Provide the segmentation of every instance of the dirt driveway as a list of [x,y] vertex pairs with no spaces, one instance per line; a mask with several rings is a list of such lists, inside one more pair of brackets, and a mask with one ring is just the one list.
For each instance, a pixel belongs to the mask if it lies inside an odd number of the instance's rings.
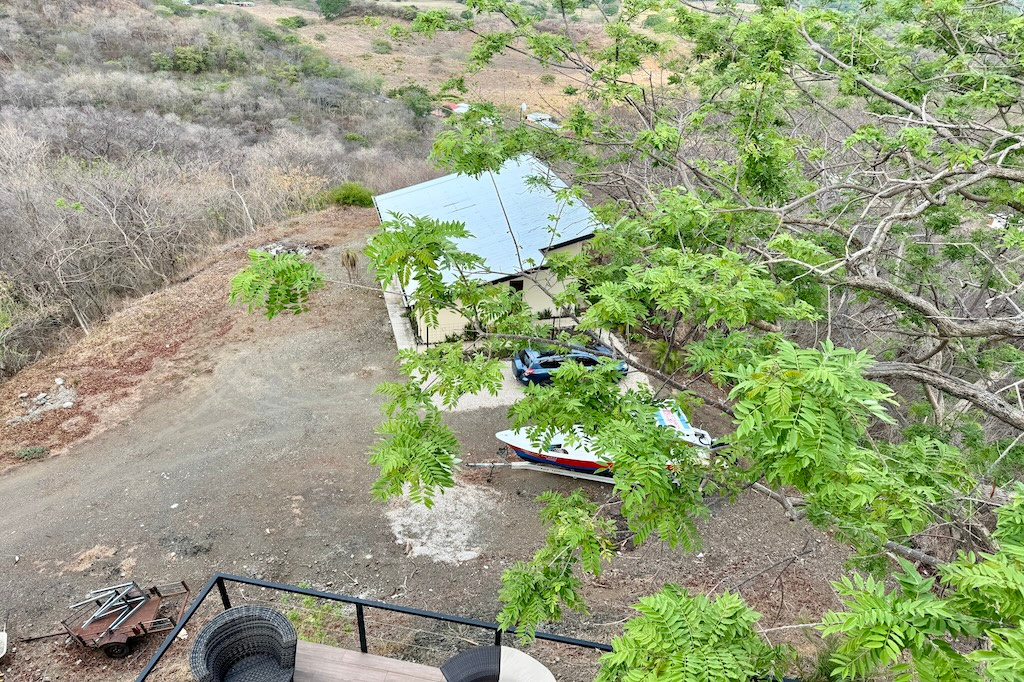
[[[314,586],[402,604],[493,620],[502,569],[529,557],[543,539],[534,498],[545,489],[572,490],[578,483],[533,472],[471,472],[434,516],[399,503],[385,505],[372,501],[368,492],[376,471],[366,463],[380,417],[375,383],[398,378],[389,321],[381,295],[360,271],[361,288],[335,285],[318,295],[314,313],[267,322],[223,304],[228,279],[244,259],[245,245],[226,249],[208,269],[166,296],[146,299],[124,313],[159,324],[189,319],[180,339],[152,345],[171,349],[133,380],[132,388],[91,420],[111,424],[101,433],[49,458],[18,465],[0,475],[0,614],[10,605],[10,628],[15,638],[52,632],[73,597],[124,578],[158,582],[183,579],[198,587],[216,570],[288,583],[308,582]],[[720,505],[703,525],[704,552],[686,555],[655,544],[636,550],[628,547],[601,579],[585,582],[593,614],[572,616],[556,631],[604,641],[619,631],[635,600],[669,580],[703,591],[725,590],[809,545],[814,551],[742,584],[742,593],[766,614],[766,627],[813,620],[833,599],[827,580],[840,574],[844,553],[820,533],[784,521],[774,505],[750,496],[733,505]],[[56,639],[21,645],[0,664],[0,678],[7,682],[55,680],[132,680],[158,642],[155,637],[129,658],[114,662]],[[326,247],[315,256],[333,279],[348,281],[337,257],[342,250],[359,248],[373,225],[372,212],[305,217],[283,231]],[[494,459],[494,431],[504,427],[506,407],[484,405],[450,415],[470,462]],[[46,360],[5,387],[4,401],[23,384],[60,370],[79,390],[82,411],[98,396],[86,390],[99,374],[87,373],[80,359],[104,354],[72,348],[69,358]],[[592,679],[594,658],[579,662],[556,652],[550,661],[560,681]],[[177,336],[173,326],[159,329],[160,340]],[[596,497],[607,493],[600,484],[584,484]],[[190,317],[204,296],[212,302]],[[45,427],[59,433],[61,421]]]
[[[526,556],[541,534],[531,499],[543,489],[537,485],[506,493],[470,484],[435,516],[424,517],[408,505],[374,503],[368,493],[376,471],[366,463],[380,417],[376,383],[399,378],[394,363],[395,348],[382,296],[361,268],[355,287],[336,285],[318,295],[313,313],[269,321],[226,308],[226,281],[237,268],[216,266],[182,286],[195,289],[170,301],[145,299],[137,305],[156,309],[160,319],[184,319],[200,295],[214,287],[219,304],[199,318],[173,355],[158,359],[117,407],[105,406],[105,421],[115,415],[118,423],[54,456],[9,468],[0,478],[3,523],[0,532],[0,612],[9,608],[13,638],[52,632],[71,601],[88,590],[130,578],[156,582],[183,579],[198,587],[217,570],[288,583],[307,582],[320,587],[492,620],[497,608],[496,594],[503,563]],[[126,660],[113,662],[57,639],[21,645],[0,664],[3,682],[52,679],[132,680],[159,638]],[[367,210],[360,225],[341,233],[319,226],[286,230],[293,239],[328,246],[315,256],[331,279],[349,281],[338,256],[344,249],[359,249],[376,222]],[[97,354],[96,343],[87,339],[74,358],[55,360],[12,382],[30,383],[46,371],[63,374],[80,391],[75,411],[88,409],[89,384],[107,376],[85,371],[78,358]],[[479,409],[457,425],[468,443],[490,448],[505,407]],[[62,423],[31,422],[7,429],[13,438],[22,427],[37,436],[39,424],[59,433]],[[238,246],[223,258],[229,263],[241,263]],[[499,542],[507,532],[523,542]],[[45,417],[71,420],[57,411]],[[126,316],[157,317],[129,310]]]

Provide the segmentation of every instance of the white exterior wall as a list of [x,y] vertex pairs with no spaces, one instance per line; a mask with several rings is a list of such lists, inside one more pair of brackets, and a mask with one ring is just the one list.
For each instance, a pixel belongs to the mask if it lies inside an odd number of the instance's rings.
[[[560,312],[552,300],[543,290],[546,289],[556,296],[564,291],[564,284],[558,281],[555,275],[545,268],[532,273],[531,277],[537,280],[543,285],[543,289],[531,279],[519,278],[523,283],[522,293],[524,301],[535,314],[547,310],[557,317]],[[438,313],[438,325],[428,328],[424,319],[418,315],[414,317],[420,343],[437,343],[452,335],[461,336],[468,322],[462,315],[449,310],[443,310]],[[576,255],[582,251],[583,242],[576,242],[550,251]],[[511,286],[509,281],[493,284],[493,286]]]
[[444,341],[446,337],[453,335],[461,337],[468,322],[462,315],[450,310],[440,310],[438,314],[438,324],[429,328],[422,316],[416,314],[416,322],[418,342],[432,344]]

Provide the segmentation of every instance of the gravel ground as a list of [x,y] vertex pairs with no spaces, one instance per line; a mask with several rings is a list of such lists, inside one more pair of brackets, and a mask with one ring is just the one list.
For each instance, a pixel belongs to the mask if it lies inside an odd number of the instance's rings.
[[[580,483],[536,472],[472,470],[459,477],[465,493],[431,517],[398,502],[387,505],[372,501],[368,492],[376,471],[366,461],[380,418],[375,383],[397,378],[389,319],[379,291],[336,285],[318,295],[313,313],[269,321],[225,307],[226,281],[244,258],[245,244],[227,249],[211,267],[177,288],[176,298],[147,297],[124,314],[163,324],[178,311],[193,311],[202,296],[215,303],[188,318],[188,332],[125,388],[120,410],[107,406],[86,440],[78,440],[49,458],[9,467],[0,478],[3,522],[0,532],[0,592],[14,638],[52,632],[75,596],[132,577],[143,583],[183,580],[198,588],[216,570],[290,583],[300,583],[401,604],[493,621],[502,569],[529,557],[544,537],[534,498],[546,489],[570,491]],[[627,547],[600,579],[585,582],[592,614],[571,616],[554,631],[606,642],[619,631],[632,603],[670,579],[697,590],[722,590],[795,553],[808,543],[815,552],[747,583],[740,590],[765,616],[765,627],[816,620],[822,608],[835,604],[828,581],[840,574],[845,553],[828,538],[800,524],[787,524],[775,506],[756,497],[743,497],[734,504],[720,506],[701,525],[706,542],[702,554],[681,554],[656,543],[637,549]],[[153,637],[126,659],[114,662],[57,638],[18,646],[0,665],[3,681],[132,680],[159,642]],[[348,281],[337,260],[341,250],[358,248],[374,225],[371,211],[335,212],[302,218],[277,232],[331,246],[316,255],[333,279]],[[470,461],[493,461],[507,406],[502,401],[466,404],[449,416]],[[398,657],[429,648],[466,646],[473,632],[432,632],[428,626],[382,620],[372,627],[371,648]],[[573,682],[592,678],[596,659],[591,653],[539,644],[532,651],[552,666],[558,679]],[[61,370],[88,403],[90,375],[81,366],[85,347],[72,347],[63,358],[45,360],[30,378]],[[179,663],[169,662],[160,679],[188,679]],[[134,338],[148,348],[155,346],[138,322]],[[281,603],[277,596],[250,593],[244,598]],[[597,498],[607,494],[602,484],[583,483]],[[782,631],[798,642],[797,631]]]

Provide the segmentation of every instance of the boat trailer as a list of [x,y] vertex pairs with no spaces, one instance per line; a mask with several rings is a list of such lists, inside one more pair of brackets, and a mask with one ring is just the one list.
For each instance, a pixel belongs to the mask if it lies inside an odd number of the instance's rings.
[[607,484],[613,484],[614,480],[611,476],[586,473],[564,468],[529,462],[505,462],[462,463],[465,467],[492,469],[497,468],[523,469],[543,473],[553,474],[583,480]]

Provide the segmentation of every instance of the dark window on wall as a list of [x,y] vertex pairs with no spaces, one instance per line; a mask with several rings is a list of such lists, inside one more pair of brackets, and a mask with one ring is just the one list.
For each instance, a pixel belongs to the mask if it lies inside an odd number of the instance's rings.
[[524,281],[519,279],[514,280],[510,280],[509,283],[510,287],[515,291],[522,292],[524,288]]

